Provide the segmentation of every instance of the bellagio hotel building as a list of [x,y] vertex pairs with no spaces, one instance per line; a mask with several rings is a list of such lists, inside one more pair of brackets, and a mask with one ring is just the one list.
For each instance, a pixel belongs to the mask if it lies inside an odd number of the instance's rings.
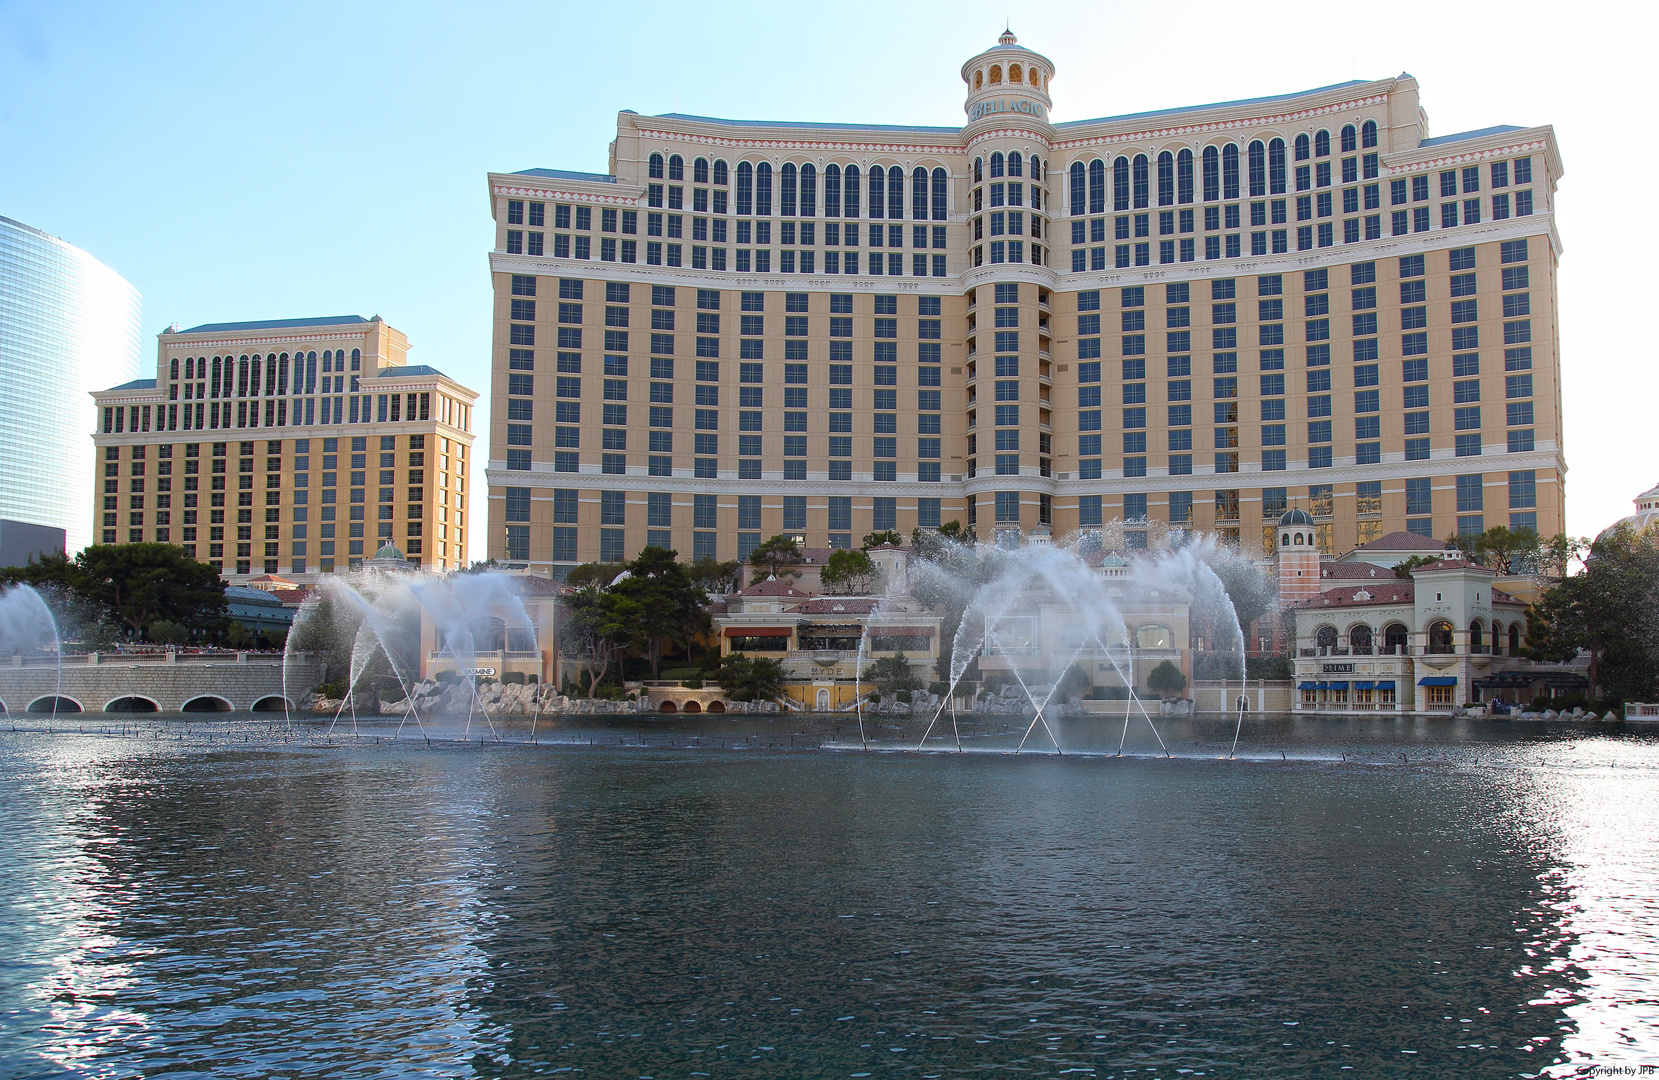
[[94,535],[103,544],[171,542],[236,583],[258,575],[282,575],[301,582],[359,565],[390,544],[415,565],[438,571],[465,568],[472,407],[477,394],[432,367],[406,364],[409,340],[378,317],[338,316],[204,325],[159,335],[157,375],[95,393],[98,484],[94,496]]
[[1052,64],[1008,35],[962,66],[967,122],[960,128],[739,121],[621,112],[605,175],[538,168],[488,176],[495,229],[488,554],[533,569],[631,557],[648,544],[729,560],[779,532],[815,547],[848,547],[869,531],[960,522],[1003,544],[1100,528],[1113,546],[1140,547],[1173,529],[1203,529],[1259,551],[1289,505],[1312,513],[1321,549],[1335,554],[1396,529],[1442,538],[1503,525],[1553,534],[1564,527],[1554,193],[1562,169],[1552,129],[1500,126],[1433,138],[1412,77],[1348,83],[1276,97],[1058,124],[1050,122]]

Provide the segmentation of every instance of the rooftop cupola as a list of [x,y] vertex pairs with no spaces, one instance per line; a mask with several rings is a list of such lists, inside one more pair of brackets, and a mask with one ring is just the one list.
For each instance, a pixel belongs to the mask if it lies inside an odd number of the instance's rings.
[[960,70],[967,90],[965,108],[969,124],[987,120],[998,121],[1028,120],[1048,125],[1051,102],[1048,92],[1049,83],[1054,73],[1054,64],[1044,56],[1021,46],[1011,31],[1004,31],[996,45],[967,61]]

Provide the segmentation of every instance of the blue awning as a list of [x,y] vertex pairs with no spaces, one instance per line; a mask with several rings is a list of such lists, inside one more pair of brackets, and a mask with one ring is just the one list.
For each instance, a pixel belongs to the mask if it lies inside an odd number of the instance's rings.
[[1427,676],[1419,680],[1419,686],[1443,687],[1448,686],[1456,686],[1458,682],[1457,677],[1443,676]]
[[1327,684],[1328,688],[1334,690],[1346,690],[1349,684],[1347,680],[1340,681],[1332,681]]
[[1396,684],[1394,680],[1383,680],[1376,683],[1376,689],[1381,690],[1392,690],[1396,689]]
[[1369,680],[1363,681],[1356,681],[1352,684],[1355,690],[1372,690],[1375,684]]
[[1305,690],[1316,689],[1320,688],[1320,684],[1314,681],[1304,681],[1299,684],[1298,689]]

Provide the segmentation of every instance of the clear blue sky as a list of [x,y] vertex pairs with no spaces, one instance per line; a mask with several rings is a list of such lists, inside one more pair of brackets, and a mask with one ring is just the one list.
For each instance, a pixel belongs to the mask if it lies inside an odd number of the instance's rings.
[[[1053,58],[1056,121],[1275,93],[1407,71],[1416,76],[1436,135],[1499,124],[1555,124],[1567,169],[1558,210],[1565,243],[1561,290],[1570,532],[1593,532],[1630,510],[1629,499],[1659,479],[1651,413],[1659,378],[1639,324],[1651,292],[1638,259],[1655,226],[1639,179],[1656,175],[1656,138],[1634,109],[1648,99],[1654,17],[1646,8],[1443,3],[1409,10],[1333,4],[1050,4],[1025,12],[1000,3],[453,5],[411,3],[153,4],[0,0],[0,213],[66,238],[113,266],[144,295],[145,364],[153,363],[153,336],[172,323],[377,312],[412,338],[412,361],[436,365],[487,394],[490,297],[486,253],[493,240],[484,173],[538,166],[603,171],[618,109],[741,118],[935,124],[961,123],[960,63],[994,41],[1009,16],[1021,41]],[[482,552],[482,514],[474,514],[473,550]],[[482,442],[487,431],[487,406],[475,415]]]

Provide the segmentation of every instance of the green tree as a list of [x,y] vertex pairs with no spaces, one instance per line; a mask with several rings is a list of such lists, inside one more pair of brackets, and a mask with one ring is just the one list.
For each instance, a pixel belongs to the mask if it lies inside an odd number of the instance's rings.
[[114,614],[103,604],[86,594],[79,566],[61,553],[31,560],[23,566],[0,568],[0,584],[27,584],[36,591],[51,612],[61,642],[78,644],[95,650],[107,647],[121,635],[121,628],[116,624]]
[[782,665],[778,660],[767,657],[753,657],[740,652],[728,654],[723,660],[716,679],[731,699],[739,701],[774,700],[781,691],[784,677]]
[[1187,680],[1178,667],[1171,660],[1164,660],[1154,667],[1147,677],[1147,688],[1167,699],[1181,693],[1187,687]]
[[831,554],[820,574],[820,582],[825,592],[846,595],[863,595],[871,591],[879,574],[878,568],[864,551],[838,550]]
[[661,644],[664,639],[688,649],[693,639],[709,627],[709,617],[705,609],[706,595],[692,580],[685,566],[676,560],[676,552],[656,547],[645,547],[635,559],[625,565],[626,576],[611,587],[610,592],[635,604],[641,614],[636,634],[648,644],[653,680],[658,675]]
[[178,546],[155,543],[87,547],[75,558],[79,581],[77,587],[83,594],[108,608],[137,637],[145,626],[158,620],[174,621],[195,629],[217,632],[225,623],[224,583],[217,572],[208,565],[185,555]]
[[885,544],[896,546],[903,546],[903,537],[898,531],[889,529],[867,533],[862,540],[861,545],[864,550]]
[[798,541],[791,535],[777,534],[755,547],[751,552],[749,562],[758,569],[764,569],[768,576],[781,579],[798,577],[800,572],[798,568],[804,558]]
[[[232,620],[225,632],[225,640],[231,647],[240,650],[250,649],[255,643],[255,634],[242,622]],[[165,625],[165,621],[159,621],[151,626]]]
[[869,680],[880,687],[884,694],[920,689],[926,683],[914,671],[910,661],[901,651],[891,655],[877,659],[867,670]]
[[590,586],[607,587],[622,570],[617,563],[589,562],[571,567],[566,573],[564,583],[574,588],[582,588]]
[[1592,543],[1582,571],[1561,581],[1543,594],[1528,621],[1528,648],[1535,659],[1566,660],[1581,650],[1589,654],[1589,679],[1593,696],[1609,695],[1629,700],[1649,700],[1659,682],[1659,529],[1651,528],[1638,532],[1628,524],[1624,524]]
[[1393,572],[1397,578],[1410,580],[1412,572],[1419,567],[1441,561],[1442,555],[1414,555],[1393,566]]
[[707,593],[723,596],[733,591],[742,565],[735,560],[719,561],[707,556],[694,561],[686,570],[693,582]]
[[156,620],[147,627],[147,640],[154,643],[172,645],[183,645],[188,643],[190,639],[189,631],[183,624],[167,620]]
[[1221,559],[1211,564],[1211,569],[1218,577],[1233,606],[1248,649],[1250,629],[1256,621],[1270,610],[1277,596],[1277,584],[1274,578],[1254,563],[1239,559]]
[[634,601],[594,586],[579,589],[562,607],[563,625],[560,637],[562,650],[588,678],[587,697],[592,698],[613,662],[617,661],[626,649],[638,643],[641,611]]

